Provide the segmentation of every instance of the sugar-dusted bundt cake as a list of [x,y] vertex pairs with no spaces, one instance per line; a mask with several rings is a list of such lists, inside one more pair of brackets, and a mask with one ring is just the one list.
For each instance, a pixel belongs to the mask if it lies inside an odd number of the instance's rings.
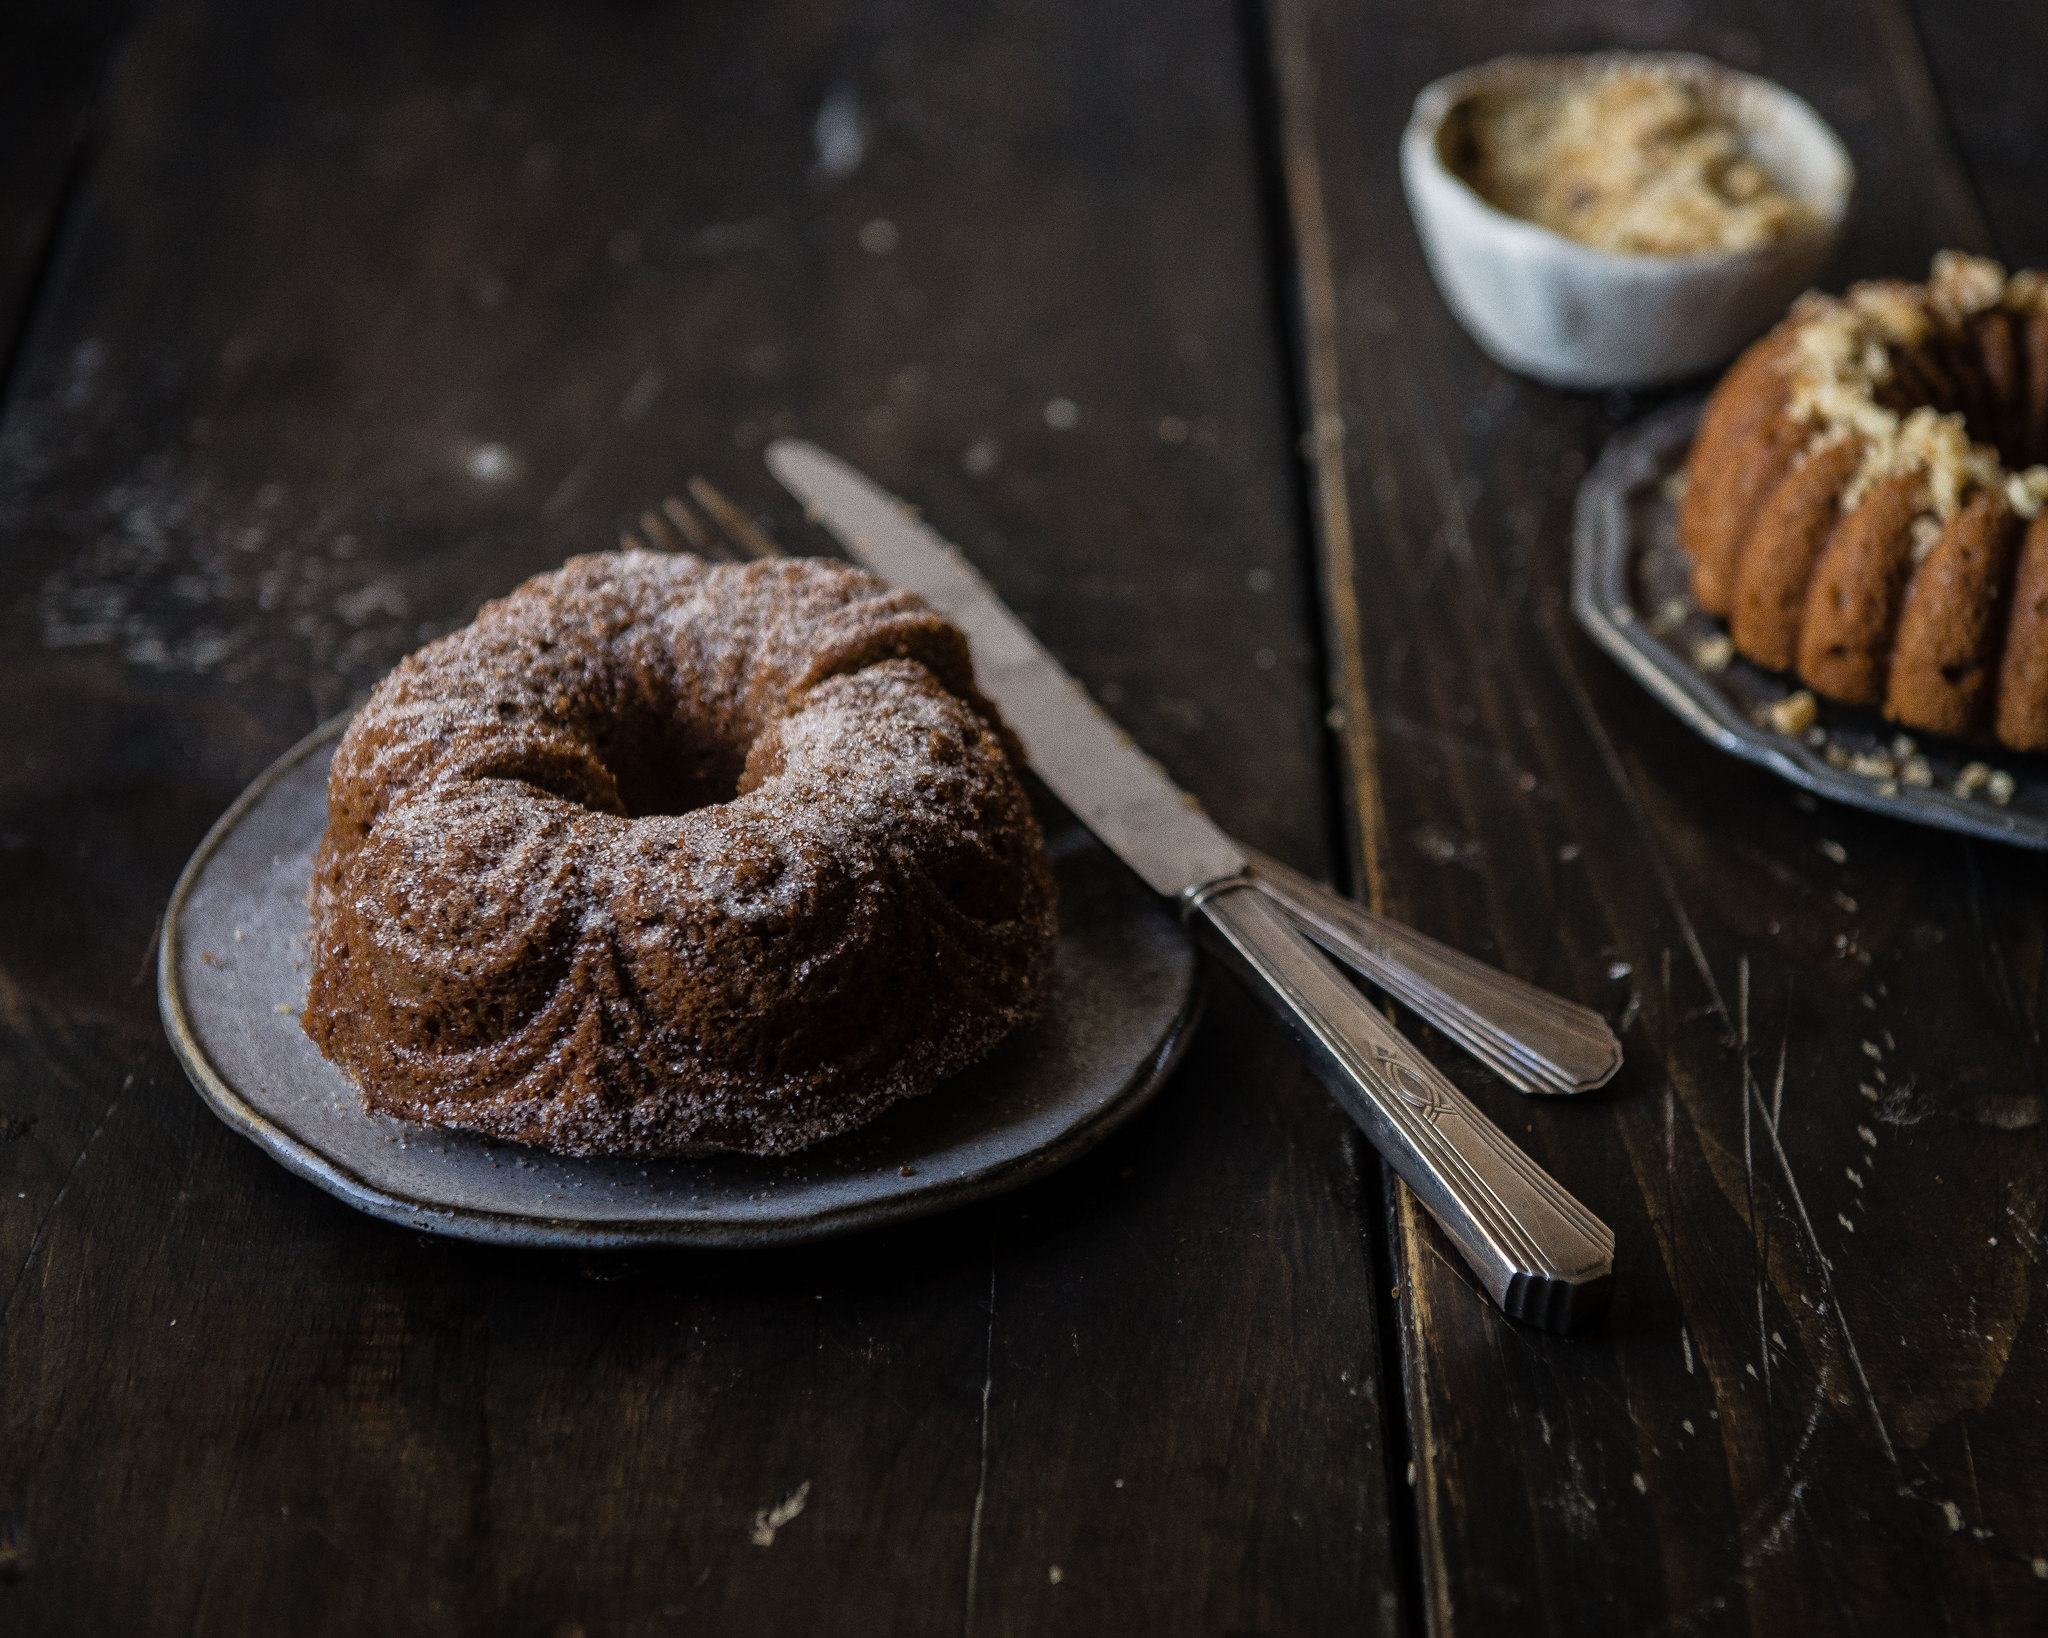
[[1888,717],[1920,730],[1993,738],[2016,751],[2048,750],[2048,417],[2048,276],[1944,251],[1924,287],[1891,280],[1857,285],[1841,298],[1810,294],[1736,362],[1711,398],[1688,461],[1679,525],[1699,604],[1728,620],[1736,649],[1764,666],[1794,672],[1817,693],[1848,703],[1881,706]]
[[307,1034],[351,1075],[372,1110],[578,1154],[781,1153],[842,1132],[973,1062],[1039,1006],[1050,979],[1054,934],[1051,865],[994,707],[976,691],[964,636],[920,601],[852,568],[818,560],[712,566],[691,557],[630,553],[579,558],[486,606],[473,625],[425,647],[383,680],[341,740],[329,781],[329,825],[315,864]]

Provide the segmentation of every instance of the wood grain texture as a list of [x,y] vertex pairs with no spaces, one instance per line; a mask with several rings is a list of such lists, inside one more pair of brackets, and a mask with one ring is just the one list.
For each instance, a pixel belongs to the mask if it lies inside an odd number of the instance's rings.
[[[205,1114],[160,1039],[149,977],[154,921],[185,856],[246,778],[414,645],[568,552],[596,548],[698,470],[794,540],[803,528],[758,463],[768,435],[808,434],[923,504],[1134,732],[1234,830],[1312,870],[1327,866],[1318,683],[1235,17],[1227,7],[781,3],[740,8],[372,3],[320,12],[227,0],[148,8],[109,92],[107,135],[0,429],[0,686],[9,702],[0,798],[0,1628],[30,1633],[962,1633],[1399,1630],[1373,1300],[1354,1136],[1248,1001],[1221,989],[1186,1065],[1153,1109],[1086,1163],[1007,1202],[801,1254],[579,1260],[515,1255],[426,1240],[359,1217],[275,1168]],[[801,1493],[804,1506],[757,1546],[757,1519]]]
[[1979,0],[1967,6],[1945,5],[1936,0],[1915,0],[1912,10],[1931,73],[1963,161],[1985,209],[1997,251],[2014,267],[2048,264],[2048,200],[2041,185],[2042,153],[2048,146],[2048,113],[2038,92],[2048,68],[2048,11],[2025,0]]
[[14,357],[37,282],[46,272],[64,205],[83,167],[94,95],[128,7],[125,0],[22,0],[0,12],[0,151],[7,159],[0,167],[0,388]]
[[1396,1195],[1403,1344],[1427,1622],[1435,1633],[2022,1633],[2048,1620],[2048,1504],[2037,1478],[2048,1451],[2042,1062],[2043,861],[1825,808],[1710,750],[1654,705],[1572,627],[1566,599],[1572,497],[1605,436],[1644,408],[1636,398],[1555,394],[1498,370],[1457,329],[1430,282],[1400,196],[1395,145],[1414,93],[1435,76],[1503,51],[1629,46],[1692,48],[1789,83],[1843,131],[1861,171],[1858,207],[1831,281],[1880,272],[1919,276],[1938,245],[1988,246],[1992,232],[1952,154],[1948,117],[1901,5],[1438,5],[1425,12],[1355,0],[1275,0],[1276,62],[1292,51],[1314,71],[1288,95],[1311,101],[1337,307],[1342,457],[1347,475],[1361,640],[1381,760],[1368,775],[1387,816],[1389,896],[1425,929],[1611,1013],[1630,1061],[1607,1094],[1566,1104],[1524,1102],[1444,1054],[1441,1064],[1620,1236],[1613,1314],[1599,1337],[1560,1341],[1502,1322],[1406,1193]]

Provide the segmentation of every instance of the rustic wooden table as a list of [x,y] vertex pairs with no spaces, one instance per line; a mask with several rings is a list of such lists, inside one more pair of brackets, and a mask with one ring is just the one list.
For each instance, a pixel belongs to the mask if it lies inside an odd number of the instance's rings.
[[[1772,1633],[2021,1633],[2048,1628],[2048,1150],[2043,1126],[2044,862],[1809,802],[1686,735],[1574,629],[1564,605],[1570,505],[1589,460],[1643,399],[1553,394],[1490,366],[1449,319],[1423,269],[1393,167],[1407,102],[1434,75],[1509,48],[1688,47],[1770,74],[1811,98],[1855,151],[1863,190],[1833,278],[1918,271],[1941,244],[2048,262],[2048,12],[2026,0],[1615,3],[773,0],[750,6],[27,0],[0,17],[0,700],[0,1631],[31,1633]],[[1131,731],[1236,833],[1624,1023],[1629,1065],[1607,1094],[1566,1106],[1524,1102],[1423,1034],[1437,1061],[1621,1236],[1614,1310],[1594,1336],[1565,1341],[1504,1323],[1252,1004],[1222,983],[1183,1067],[1147,1114],[1054,1181],[936,1221],[785,1255],[532,1256],[428,1239],[363,1218],[285,1174],[205,1112],[161,1037],[151,977],[155,921],[185,856],[246,779],[410,649],[528,574],[593,548],[696,470],[819,550],[759,462],[762,442],[788,430],[825,442],[922,504]],[[805,1509],[757,1546],[755,1516],[808,1484]]]

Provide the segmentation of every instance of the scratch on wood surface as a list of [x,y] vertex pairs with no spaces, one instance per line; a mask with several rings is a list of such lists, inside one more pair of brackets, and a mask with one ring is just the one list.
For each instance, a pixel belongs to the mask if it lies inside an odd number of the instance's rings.
[[1744,1569],[1753,1569],[1763,1560],[1773,1556],[1780,1550],[1794,1518],[1799,1512],[1808,1481],[1802,1476],[1795,1481],[1784,1505],[1770,1526],[1757,1541],[1742,1552]]
[[1756,1206],[1752,1120],[1748,1097],[1749,1001],[1749,965],[1746,953],[1738,958],[1738,1012],[1737,1039],[1742,1065],[1739,1099],[1742,1110],[1742,1140],[1746,1209],[1751,1237],[1756,1315],[1760,1338],[1765,1331],[1765,1288],[1767,1253],[1767,1230],[1760,1226]]
[[1763,1289],[1764,1248],[1754,1206],[1752,1115],[1761,1122],[1816,1266],[1827,1308],[1831,1312],[1888,1465],[1902,1480],[1902,1472],[1886,1423],[1860,1356],[1847,1315],[1832,1279],[1832,1265],[1821,1245],[1779,1133],[1778,1118],[1782,1108],[1785,1049],[1782,1042],[1774,1105],[1767,1108],[1752,1069],[1749,1009],[1749,966],[1746,954],[1738,962],[1738,1042],[1743,1088],[1745,1174],[1751,1191],[1750,1209],[1753,1234],[1758,1235],[1758,1309],[1759,1345],[1768,1379],[1771,1359]]
[[1790,988],[1788,984],[1780,1047],[1775,1076],[1771,1118],[1773,1126],[1777,1126],[1780,1120],[1783,1102],[1789,1044],[1789,1027],[1791,1011]]
[[1969,1435],[1966,1415],[1959,1415],[1957,1420],[1971,1491],[1974,1514],[1981,1519],[1986,1516],[1974,1460],[1974,1454]]
[[[1771,1393],[1773,1360],[1766,1314],[1763,1271],[1768,1255],[1761,1255],[1758,1262],[1757,1297],[1757,1319],[1759,1334],[1759,1351],[1763,1361],[1763,1377],[1768,1405]],[[1774,1132],[1778,1125],[1782,1109],[1789,1037],[1789,992],[1782,1030],[1769,1122]],[[1750,1038],[1749,1019],[1749,966],[1746,954],[1742,959],[1742,1034],[1745,1056],[1745,1083],[1748,1077],[1747,1052]],[[1747,1126],[1747,1101],[1745,1097],[1745,1122]]]
[[1426,745],[1444,757],[1486,770],[1521,785],[1525,791],[1533,793],[1539,782],[1534,771],[1498,746],[1467,738],[1431,723],[1421,722],[1398,710],[1389,710],[1384,725],[1391,738],[1411,743]]
[[127,1074],[93,1130],[79,1150],[58,1191],[37,1227],[22,1265],[4,1303],[0,1303],[0,1324],[4,1324],[14,1299],[33,1265],[50,1226],[91,1150],[136,1079],[136,1073]]
[[1757,1114],[1765,1118],[1765,1129],[1805,1236],[1818,1266],[1819,1279],[1874,1426],[1887,1463],[1903,1483],[1902,1471],[1879,1405],[1863,1364],[1843,1305],[1833,1284],[1831,1263],[1823,1251],[1775,1124],[1771,1122],[1763,1105],[1761,1090],[1749,1074],[1748,1059],[1745,1051],[1743,1062],[1748,1094],[1745,1107],[1753,1101]]
[[1715,1012],[1727,1030],[1733,1027],[1728,1009],[1661,846],[1657,842],[1645,808],[1612,741],[1598,717],[1557,630],[1554,615],[1547,610],[1538,617],[1557,670],[1572,699],[1576,714],[1595,746],[1603,766],[1645,848],[1659,891],[1671,910],[1696,971],[1706,989]]
[[982,1529],[989,1465],[990,1432],[989,1417],[993,1376],[993,1344],[996,1320],[996,1288],[997,1270],[995,1249],[992,1242],[990,1254],[990,1273],[984,1380],[981,1397],[978,1480],[971,1518],[963,1620],[963,1638],[971,1638],[974,1623]]
[[[1816,1378],[1806,1423],[1794,1448],[1781,1467],[1777,1488],[1774,1520],[1757,1535],[1752,1524],[1746,1524],[1743,1534],[1757,1537],[1743,1552],[1743,1564],[1747,1570],[1779,1551],[1796,1515],[1803,1513],[1803,1499],[1809,1479],[1799,1471],[1828,1403],[1828,1377],[1824,1368]],[[1753,1522],[1774,1505],[1769,1499],[1751,1511],[1749,1518]]]

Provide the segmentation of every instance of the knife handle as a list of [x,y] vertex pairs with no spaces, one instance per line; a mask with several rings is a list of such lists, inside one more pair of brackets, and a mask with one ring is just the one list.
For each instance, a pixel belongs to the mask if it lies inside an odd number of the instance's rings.
[[1295,924],[1326,951],[1447,1034],[1516,1089],[1527,1094],[1572,1095],[1604,1085],[1621,1067],[1623,1049],[1604,1017],[1593,1010],[1550,993],[1369,910],[1263,854],[1250,850],[1255,885],[1281,904]]
[[1554,1331],[1574,1330],[1604,1308],[1611,1280],[1614,1239],[1612,1232],[1515,1146],[1399,1035],[1304,937],[1249,877],[1239,876],[1191,893],[1187,915],[1199,940],[1240,975],[1289,1029],[1315,1069],[1376,1148],[1443,1227],[1496,1302],[1509,1316]]

